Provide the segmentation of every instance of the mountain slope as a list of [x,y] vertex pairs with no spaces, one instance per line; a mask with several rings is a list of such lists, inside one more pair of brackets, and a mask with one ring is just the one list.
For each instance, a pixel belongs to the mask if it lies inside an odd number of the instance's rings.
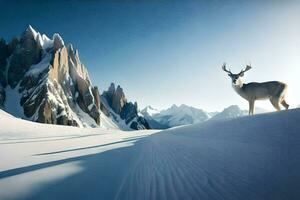
[[[70,127],[54,126],[61,129],[61,134],[69,137],[42,138],[42,132],[49,136],[53,130],[51,125],[39,124],[39,129],[32,126],[31,135],[37,132],[36,138],[19,139],[7,137],[7,133],[13,129],[7,122],[5,117],[1,115],[0,146],[0,199],[92,199],[200,199],[209,200],[213,199],[236,200],[266,199],[279,200],[285,199],[296,200],[300,199],[300,193],[298,187],[300,183],[300,124],[300,109],[233,119],[222,121],[207,121],[203,123],[171,129],[151,135],[146,133],[153,133],[148,131],[129,132],[121,134],[113,134],[121,131],[99,131],[98,134],[89,133],[97,129],[81,129],[83,134],[72,136],[73,130],[81,130]],[[19,137],[27,132],[26,128],[21,124],[18,131]]]
[[0,47],[0,52],[6,52],[5,56],[2,56],[0,69],[2,90],[2,105],[3,109],[19,117],[38,122],[45,123],[78,126],[95,126],[100,125],[100,101],[98,88],[93,86],[90,79],[86,68],[80,61],[78,51],[73,49],[71,44],[65,45],[63,40],[58,34],[54,34],[52,39],[35,31],[31,26],[28,26],[19,39],[14,39],[8,44],[2,41]]
[[[225,120],[232,119],[248,115],[248,110],[244,110],[239,107],[240,106],[234,105],[232,105],[226,108],[221,112],[215,114],[209,119],[212,120]],[[271,112],[268,110],[263,108],[257,107],[255,109],[255,114],[259,114]]]
[[139,114],[137,102],[133,103],[127,100],[122,88],[118,85],[116,89],[114,82],[113,84],[112,82],[111,84],[107,91],[104,91],[101,96],[101,109],[106,116],[112,119],[113,122],[122,130],[132,130],[149,129],[151,128],[148,123],[148,121],[144,117]]
[[218,113],[211,118],[210,120],[223,120],[236,118],[247,115],[248,113],[248,111],[247,110],[243,110],[241,109],[236,105],[232,105],[228,107],[223,110],[222,112]]
[[165,129],[170,128],[168,124],[164,124],[159,122],[155,120],[153,116],[160,113],[160,111],[159,110],[154,108],[150,106],[145,107],[142,111],[141,109],[141,113],[145,119],[146,119],[148,123],[152,130],[153,129]]

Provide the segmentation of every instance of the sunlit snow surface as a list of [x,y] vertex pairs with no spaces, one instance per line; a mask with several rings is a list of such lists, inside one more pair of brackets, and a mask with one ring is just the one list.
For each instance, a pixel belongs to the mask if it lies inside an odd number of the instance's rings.
[[298,109],[223,121],[209,121],[199,124],[177,128],[155,133],[151,131],[141,131],[125,132],[114,130],[79,128],[39,124],[17,119],[0,110],[0,199],[129,199],[183,199],[274,200],[300,200],[300,110]]

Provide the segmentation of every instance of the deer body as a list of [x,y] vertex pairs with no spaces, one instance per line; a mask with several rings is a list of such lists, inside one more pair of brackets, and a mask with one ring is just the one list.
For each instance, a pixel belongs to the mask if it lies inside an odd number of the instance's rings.
[[233,88],[238,94],[249,102],[249,115],[254,114],[254,104],[256,100],[262,100],[269,99],[272,104],[275,108],[277,110],[281,110],[280,105],[280,104],[283,105],[287,110],[289,106],[285,100],[285,96],[287,89],[287,85],[284,83],[277,81],[272,81],[259,83],[255,82],[247,83],[248,84],[243,83],[242,77],[244,76],[244,72],[245,72],[251,69],[251,66],[248,65],[244,71],[243,69],[240,73],[236,74],[231,73],[231,71],[226,69],[225,63],[222,67],[224,71],[228,73],[232,80],[232,86]]

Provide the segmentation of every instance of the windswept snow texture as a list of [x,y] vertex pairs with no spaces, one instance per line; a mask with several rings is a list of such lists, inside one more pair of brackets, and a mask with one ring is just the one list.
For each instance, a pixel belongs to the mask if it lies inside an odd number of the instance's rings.
[[[16,119],[4,112],[0,112],[0,199],[57,199],[129,199],[185,199],[218,200],[300,200],[300,109],[292,110],[227,120],[216,120],[208,121],[198,124],[171,129],[153,134],[153,131],[135,131],[131,132],[111,131],[100,129],[84,129],[41,124],[35,125],[31,122]],[[11,127],[12,120],[16,122],[16,127]],[[30,124],[31,130],[26,132]],[[54,134],[54,139],[49,135]]]

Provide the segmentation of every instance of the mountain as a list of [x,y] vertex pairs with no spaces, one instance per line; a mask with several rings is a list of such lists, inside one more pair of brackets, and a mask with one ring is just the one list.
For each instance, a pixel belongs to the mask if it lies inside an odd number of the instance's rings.
[[[86,67],[81,63],[78,51],[73,48],[72,44],[65,44],[61,36],[56,33],[50,40],[47,36],[36,31],[29,25],[19,38],[14,38],[11,42],[7,43],[4,39],[0,38],[0,108],[18,117],[36,122],[83,127],[95,127],[102,126],[106,128],[118,128],[114,121],[101,112],[100,107],[104,108],[100,101],[101,98],[97,87],[92,84]],[[114,97],[113,105],[116,106],[120,103],[119,108],[123,109],[121,118],[126,119],[126,123],[132,120],[131,116],[135,114],[135,105],[125,102],[118,102]],[[142,118],[136,118],[136,122],[132,122],[131,129],[148,128]],[[117,91],[116,95],[122,94]],[[120,114],[119,110],[117,110],[117,114]],[[133,114],[128,114],[128,112],[133,112]],[[143,127],[138,123],[143,123]]]
[[201,122],[203,122],[209,119],[209,117],[208,113],[203,110],[182,104],[182,105],[178,106],[174,105],[169,108],[165,110],[159,111],[150,107],[149,106],[142,110],[141,112],[143,115],[147,120],[152,128],[156,128],[159,129],[159,127],[167,128],[184,125],[193,124]]
[[0,60],[1,94],[1,106],[7,111],[19,117],[38,122],[45,123],[76,126],[82,127],[85,126],[95,126],[100,125],[100,101],[98,88],[93,86],[90,79],[86,68],[80,61],[78,51],[73,49],[71,44],[65,45],[63,40],[59,34],[54,34],[52,39],[35,31],[31,26],[28,26],[19,39],[15,38],[8,44],[2,38],[0,48],[1,56]]
[[[232,105],[226,108],[221,112],[217,113],[213,115],[211,115],[211,119],[209,120],[223,120],[237,118],[243,116],[248,115],[248,110],[244,110],[239,107],[240,106],[234,105]],[[255,112],[256,114],[260,114],[270,112],[269,110],[263,108],[257,107],[255,107]]]
[[247,110],[243,110],[241,109],[236,105],[232,105],[226,108],[221,112],[213,116],[210,120],[219,120],[230,119],[239,117],[244,116],[248,114],[248,112]]
[[145,107],[142,111],[141,109],[141,112],[143,115],[152,116],[156,114],[159,114],[161,111],[157,109],[152,107],[153,106],[149,106]]
[[111,84],[107,91],[104,91],[101,96],[101,109],[104,114],[108,117],[109,117],[117,124],[120,129],[125,130],[132,129],[136,130],[143,129],[150,129],[150,127],[146,119],[139,113],[138,108],[137,102],[132,103],[132,102],[127,101],[126,97],[121,86],[118,85],[116,89],[114,82],[113,84],[112,82]]
[[[150,106],[145,107],[141,112],[141,113],[148,122],[150,127],[153,129],[165,129],[178,126],[199,123],[209,120],[219,120],[230,119],[248,115],[248,110],[243,110],[236,105],[232,105],[226,108],[221,112],[206,112],[206,111],[182,104],[181,106],[174,105],[167,109],[161,111]],[[262,108],[256,107],[256,112],[257,114],[269,112],[268,110]]]
[[148,123],[152,130],[153,129],[165,129],[170,128],[169,125],[161,123],[155,120],[153,116],[160,113],[160,110],[154,108],[150,106],[145,107],[142,111],[141,109],[141,113],[145,119],[146,119]]

